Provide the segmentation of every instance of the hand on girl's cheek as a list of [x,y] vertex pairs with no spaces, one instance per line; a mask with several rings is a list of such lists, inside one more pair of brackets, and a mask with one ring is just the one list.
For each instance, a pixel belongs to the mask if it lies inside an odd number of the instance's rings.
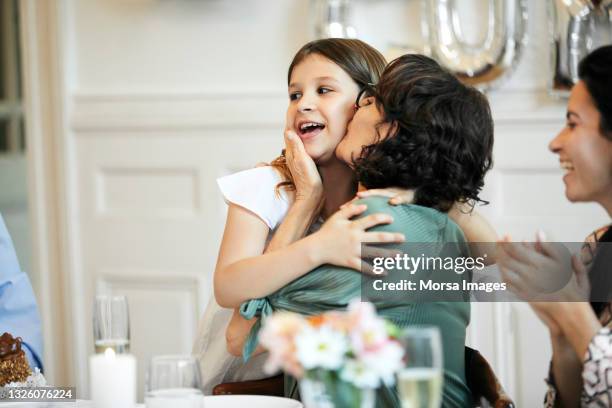
[[294,119],[292,114],[288,109],[286,113],[285,126],[284,131],[287,132],[287,131],[291,131],[295,132],[294,125]]

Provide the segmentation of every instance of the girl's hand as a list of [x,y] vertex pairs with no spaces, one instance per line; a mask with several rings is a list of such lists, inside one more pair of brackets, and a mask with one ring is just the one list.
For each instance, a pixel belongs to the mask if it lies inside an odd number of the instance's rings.
[[398,251],[370,246],[365,247],[362,254],[362,243],[400,243],[405,241],[404,234],[379,231],[373,232],[366,231],[376,225],[389,224],[394,221],[391,216],[383,213],[369,215],[352,221],[351,218],[363,213],[368,206],[361,204],[348,204],[329,218],[319,230],[310,237],[317,243],[317,252],[321,257],[321,263],[328,263],[357,270],[367,274],[375,275],[371,266],[365,262],[361,258],[392,257],[400,253]]
[[287,165],[292,175],[296,191],[295,197],[296,201],[305,200],[309,200],[317,202],[321,201],[323,197],[323,187],[321,178],[315,163],[307,153],[301,140],[293,130],[285,130],[285,143],[286,147],[284,153]]
[[388,203],[391,205],[395,205],[408,204],[412,203],[414,199],[414,190],[403,189],[399,188],[386,188],[384,189],[373,189],[361,191],[357,192],[356,196],[352,201],[363,198],[368,197],[375,196],[379,196],[388,197],[389,199]]

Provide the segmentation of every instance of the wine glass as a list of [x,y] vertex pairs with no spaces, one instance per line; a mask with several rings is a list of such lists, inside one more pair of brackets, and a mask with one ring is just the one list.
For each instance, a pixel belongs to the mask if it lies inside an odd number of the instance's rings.
[[129,331],[129,315],[127,297],[122,295],[97,295],[95,299],[93,313],[93,318],[94,340],[96,353],[101,353],[110,348],[119,354],[128,353],[129,349],[130,336]]
[[152,357],[147,373],[146,384],[145,404],[147,408],[177,407],[182,408],[202,408],[204,403],[204,398],[200,388],[201,386],[201,379],[199,367],[197,360],[193,356],[185,355],[163,355]]
[[442,349],[440,333],[437,327],[429,326],[414,326],[404,330],[400,337],[400,341],[404,347],[406,362],[405,366],[397,375],[397,382],[402,408],[439,408],[441,404],[443,377]]

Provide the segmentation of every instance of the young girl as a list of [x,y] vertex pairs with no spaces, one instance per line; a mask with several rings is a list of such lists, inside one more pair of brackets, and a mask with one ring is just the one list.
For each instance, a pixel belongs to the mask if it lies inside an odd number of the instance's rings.
[[[356,185],[351,170],[335,157],[334,152],[354,112],[354,101],[360,90],[370,83],[376,83],[386,63],[380,52],[359,40],[325,39],[307,43],[295,56],[288,71],[289,103],[287,111],[286,153],[272,162],[272,166],[260,167],[220,179],[219,185],[229,206],[225,229],[215,272],[215,299],[211,300],[201,321],[194,351],[201,363],[204,391],[208,392],[218,383],[266,377],[260,368],[265,356],[245,363],[227,353],[224,332],[234,309],[248,299],[266,296],[323,263],[356,264],[360,255],[359,241],[380,242],[397,242],[404,237],[393,233],[370,234],[364,231],[373,225],[391,222],[390,217],[371,216],[367,220],[353,223],[346,218],[347,239],[343,242],[315,243],[299,241],[319,216],[326,218],[355,195]],[[234,311],[234,327],[251,326]],[[346,242],[355,243],[349,251],[345,250]]]

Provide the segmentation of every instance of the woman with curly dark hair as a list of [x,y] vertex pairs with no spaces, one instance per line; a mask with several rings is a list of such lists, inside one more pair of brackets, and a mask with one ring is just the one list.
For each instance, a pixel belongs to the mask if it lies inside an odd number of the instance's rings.
[[484,183],[484,174],[492,167],[493,124],[488,103],[484,95],[475,89],[464,85],[430,58],[419,55],[405,55],[392,62],[386,69],[377,87],[365,88],[359,96],[356,104],[358,110],[349,126],[346,136],[336,149],[337,156],[352,166],[362,187],[369,189],[375,188],[398,187],[414,190],[414,204],[435,208],[445,212],[449,211],[455,202],[480,202],[479,193]]
[[[327,240],[337,235],[349,212],[360,206],[368,206],[358,217],[383,213],[391,216],[393,223],[374,227],[370,230],[403,232],[409,244],[428,245],[428,255],[456,259],[470,256],[465,236],[459,227],[446,214],[456,202],[471,202],[482,201],[479,196],[485,174],[492,165],[493,123],[487,100],[480,92],[463,84],[431,59],[420,55],[406,55],[394,61],[386,68],[377,87],[367,87],[357,98],[356,111],[345,137],[336,149],[336,155],[354,169],[361,189],[378,189],[391,187],[411,190],[414,194],[414,203],[391,206],[387,197],[368,197],[348,205],[326,221],[319,231],[306,238]],[[380,314],[399,326],[430,325],[438,327],[442,335],[444,370],[442,405],[446,407],[470,407],[472,403],[470,392],[466,384],[464,360],[465,335],[470,316],[470,308],[462,283],[466,276],[456,273],[444,274],[444,282],[457,287],[451,291],[422,294],[380,290],[386,279],[366,276],[347,268],[325,265],[314,270],[267,297],[249,301],[242,305],[242,315],[247,318],[264,315],[276,310],[287,310],[313,316],[329,309],[343,309],[355,296],[372,301]],[[378,399],[379,406],[399,406],[396,389],[383,387]],[[245,357],[251,356],[257,343],[258,321],[245,345]],[[416,270],[417,280],[440,279],[439,270]]]

